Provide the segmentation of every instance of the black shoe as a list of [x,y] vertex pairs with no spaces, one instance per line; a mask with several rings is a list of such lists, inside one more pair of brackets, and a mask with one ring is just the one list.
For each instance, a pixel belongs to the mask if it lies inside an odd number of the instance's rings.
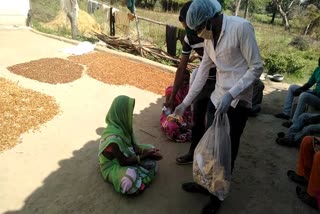
[[221,201],[215,196],[211,195],[210,197],[210,201],[205,205],[201,212],[201,214],[216,214],[218,211],[221,205]]
[[190,182],[182,184],[182,189],[187,192],[194,193],[210,194],[208,190],[194,182]]
[[289,120],[290,118],[291,117],[283,113],[278,113],[280,114],[273,115],[277,118],[281,118],[282,119]]
[[304,186],[308,186],[308,181],[305,177],[301,176],[299,176],[296,172],[292,170],[288,170],[287,173],[288,178],[296,183],[301,185]]
[[317,200],[316,198],[309,195],[306,191],[301,189],[301,187],[297,186],[296,189],[296,193],[298,197],[301,201],[305,203],[311,207],[318,210],[319,206],[318,208]]
[[285,137],[285,133],[283,132],[278,132],[277,134],[278,138],[284,138]]

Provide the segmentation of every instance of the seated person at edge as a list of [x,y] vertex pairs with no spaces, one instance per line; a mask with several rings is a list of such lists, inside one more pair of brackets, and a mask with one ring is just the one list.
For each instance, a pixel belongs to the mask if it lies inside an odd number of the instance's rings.
[[[299,85],[290,85],[287,96],[286,97],[284,105],[283,112],[275,115],[275,117],[284,119],[289,120],[291,114],[293,101],[295,96],[299,96],[299,98],[298,103],[293,115],[292,121],[288,121],[284,123],[283,122],[283,126],[288,127],[290,127],[292,124],[305,110],[306,105],[308,105],[312,106],[316,108],[320,108],[320,58],[319,56],[318,62],[318,66],[314,71],[307,83],[300,87]],[[315,89],[313,90],[309,89],[315,84],[316,84]]]
[[320,206],[320,138],[312,136],[307,136],[303,138],[301,143],[297,167],[297,171],[296,172],[292,170],[288,170],[287,174],[289,178],[296,183],[300,185],[296,187],[296,192],[297,196],[300,200],[308,205],[313,208],[319,210]]
[[191,141],[191,137],[192,133],[191,129],[192,125],[192,115],[191,108],[188,108],[185,112],[182,118],[175,118],[171,117],[175,107],[179,105],[183,100],[187,94],[189,89],[190,72],[186,69],[184,73],[184,80],[183,84],[179,89],[175,95],[173,105],[168,105],[169,100],[172,94],[173,86],[170,86],[166,89],[165,94],[166,101],[164,104],[160,118],[161,129],[166,135],[169,139],[173,141],[182,143]]
[[291,126],[288,130],[287,133],[281,132],[280,131],[277,135],[276,143],[283,146],[294,147],[299,147],[303,137],[311,135],[318,136],[320,136],[320,114],[310,113],[305,112],[307,113],[302,113],[298,118]]
[[136,100],[127,96],[122,95],[115,98],[112,103],[105,120],[107,125],[102,135],[99,146],[99,151],[98,155],[101,172],[104,180],[111,183],[116,191],[123,194],[133,194],[141,192],[150,184],[156,173],[157,160],[163,159],[159,151],[159,150],[148,144],[138,144],[134,136],[132,125],[133,115],[133,111]]

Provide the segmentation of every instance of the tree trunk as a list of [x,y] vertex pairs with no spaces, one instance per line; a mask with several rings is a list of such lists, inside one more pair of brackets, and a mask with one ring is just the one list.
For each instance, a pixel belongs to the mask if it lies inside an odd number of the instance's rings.
[[26,26],[30,27],[29,26],[31,25],[32,11],[30,8],[28,11],[26,22]]
[[70,1],[71,6],[71,10],[67,12],[67,16],[69,19],[71,24],[71,28],[72,32],[71,31],[72,37],[74,40],[77,36],[78,35],[77,22],[78,5],[77,0],[67,0]]
[[277,10],[280,14],[282,18],[284,26],[285,26],[285,30],[290,30],[290,27],[288,18],[288,14],[293,5],[296,0],[291,0],[290,4],[289,4],[286,9],[285,7],[283,10],[282,5],[282,1],[277,0],[273,0],[273,4],[277,7]]
[[238,0],[237,3],[236,9],[235,12],[235,16],[239,16],[238,15],[240,8],[241,4],[241,0]]
[[290,28],[289,22],[288,20],[287,13],[285,13],[282,9],[281,5],[277,5],[277,7],[281,17],[282,17],[283,23],[285,26],[285,30],[289,30]]
[[304,35],[307,35],[311,24],[311,21],[306,27],[304,33]]
[[246,19],[248,15],[249,11],[249,1],[251,0],[246,0],[245,10],[244,17]]
[[274,24],[274,22],[277,11],[275,8],[272,15],[272,18],[270,22],[270,24]]

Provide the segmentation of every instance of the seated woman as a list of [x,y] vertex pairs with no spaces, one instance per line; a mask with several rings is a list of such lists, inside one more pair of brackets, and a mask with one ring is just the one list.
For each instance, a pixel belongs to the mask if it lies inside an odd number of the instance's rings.
[[170,114],[174,112],[175,107],[179,105],[183,100],[187,94],[189,89],[189,84],[190,74],[188,70],[185,70],[184,82],[182,87],[177,92],[173,106],[168,106],[167,104],[173,91],[173,87],[171,86],[168,87],[165,92],[166,101],[164,104],[160,118],[161,129],[166,135],[170,140],[183,143],[184,142],[191,141],[191,137],[192,133],[191,129],[192,127],[192,115],[191,108],[188,108],[185,112],[182,118],[174,119],[176,118],[170,118]]
[[162,159],[162,157],[158,149],[155,149],[152,145],[144,144],[137,144],[133,131],[132,125],[133,113],[135,102],[136,101],[132,98],[123,95],[115,98],[109,110],[105,120],[106,120],[107,126],[104,131],[101,138],[99,148],[99,162],[102,175],[105,181],[112,183],[116,191],[123,194],[134,194],[142,191],[150,184],[156,173],[156,161]]
[[293,181],[303,186],[307,186],[306,192],[299,186],[296,187],[296,192],[298,197],[304,202],[310,206],[316,209],[320,209],[320,148],[320,138],[312,136],[305,136],[302,141],[299,153],[297,172],[290,170],[287,173],[288,177]]

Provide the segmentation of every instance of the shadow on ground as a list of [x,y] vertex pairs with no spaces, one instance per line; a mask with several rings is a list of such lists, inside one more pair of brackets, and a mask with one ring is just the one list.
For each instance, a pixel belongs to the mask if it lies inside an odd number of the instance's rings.
[[[6,214],[21,213],[31,214],[42,213],[105,213],[120,214],[129,213],[133,214],[150,213],[175,213],[189,214],[200,213],[200,209],[208,200],[207,196],[186,193],[181,190],[181,183],[192,180],[192,166],[177,166],[174,160],[177,155],[186,152],[190,144],[170,143],[160,131],[159,122],[159,114],[163,100],[159,98],[156,103],[152,103],[139,114],[134,115],[134,126],[137,137],[141,143],[150,143],[160,148],[164,157],[160,164],[159,172],[152,185],[143,194],[133,197],[127,197],[116,193],[111,185],[104,182],[100,175],[97,154],[99,139],[93,139],[85,144],[85,146],[73,152],[73,157],[59,162],[60,168],[51,174],[43,181],[43,185],[37,189],[26,199],[23,207],[19,210],[6,212]],[[276,91],[266,95],[265,94],[262,113],[256,117],[249,119],[241,142],[240,151],[235,169],[232,190],[229,198],[227,198],[221,209],[220,213],[231,214],[287,213],[298,214],[317,213],[300,202],[295,195],[295,185],[288,180],[284,172],[290,168],[295,169],[298,151],[297,149],[279,147],[274,142],[275,134],[282,129],[280,120],[269,115],[279,111],[284,97],[284,91]],[[92,129],[100,135],[104,127],[96,127]]]

